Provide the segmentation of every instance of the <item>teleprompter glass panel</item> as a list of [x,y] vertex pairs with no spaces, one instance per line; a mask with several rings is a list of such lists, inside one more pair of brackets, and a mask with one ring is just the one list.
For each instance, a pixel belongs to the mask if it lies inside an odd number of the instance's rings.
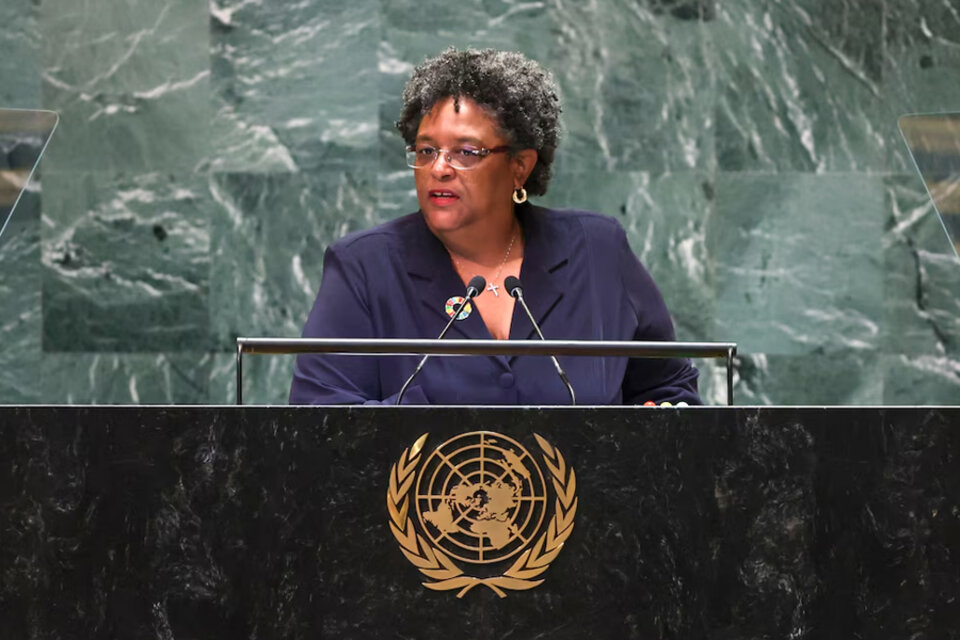
[[23,192],[29,187],[31,177],[59,120],[59,116],[53,112],[40,110],[0,109],[0,241],[2,241],[3,232],[14,215],[16,206]]
[[955,250],[960,256],[960,113],[902,115],[898,121],[900,129],[917,168]]

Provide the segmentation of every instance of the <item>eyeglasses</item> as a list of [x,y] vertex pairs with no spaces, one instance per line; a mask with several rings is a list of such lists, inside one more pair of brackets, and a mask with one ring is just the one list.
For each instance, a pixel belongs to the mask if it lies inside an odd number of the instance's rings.
[[416,169],[431,167],[440,155],[443,154],[445,161],[451,166],[459,170],[467,170],[475,168],[484,158],[491,154],[504,152],[512,150],[510,146],[499,146],[492,149],[465,147],[456,147],[448,150],[427,146],[407,146],[406,151],[406,162],[409,167]]

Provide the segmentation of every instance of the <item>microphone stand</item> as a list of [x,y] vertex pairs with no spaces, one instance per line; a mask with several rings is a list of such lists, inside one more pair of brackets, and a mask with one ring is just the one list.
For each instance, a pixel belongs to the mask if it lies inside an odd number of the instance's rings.
[[[472,278],[468,284],[464,299],[455,309],[449,321],[439,335],[437,339],[442,339],[459,316],[463,308],[485,287],[486,283],[485,279],[481,276],[477,275]],[[409,386],[421,371],[430,354],[425,354],[418,364],[414,371],[405,382],[397,396],[396,405],[400,405],[403,397]]]
[[[545,338],[541,330],[524,299],[522,291],[522,286],[518,278],[510,276],[505,279],[504,284],[511,296],[517,299],[520,303],[541,341],[545,341]],[[569,394],[572,406],[576,405],[574,389],[555,355],[549,355],[560,378],[566,387]]]

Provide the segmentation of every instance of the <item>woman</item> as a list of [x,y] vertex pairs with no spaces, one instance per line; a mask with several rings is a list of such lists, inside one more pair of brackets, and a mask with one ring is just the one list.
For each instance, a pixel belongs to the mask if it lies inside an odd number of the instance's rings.
[[[545,335],[551,339],[674,340],[672,322],[655,284],[629,248],[624,231],[614,219],[586,212],[547,210],[527,203],[528,196],[545,194],[558,140],[560,107],[555,84],[544,68],[516,53],[451,49],[417,67],[403,92],[404,103],[398,127],[407,143],[408,164],[413,168],[420,211],[340,240],[326,252],[321,288],[303,333],[304,337],[349,337],[434,338],[445,327],[455,299],[474,275],[484,276],[488,287],[472,302],[472,313],[455,322],[447,337],[474,339],[527,339],[535,336],[531,322],[502,285],[508,275],[518,276],[524,285],[524,295]],[[403,404],[568,404],[568,392],[547,357],[432,357],[403,397]],[[697,372],[686,359],[560,358],[581,404],[700,403],[696,388]],[[303,355],[297,359],[290,400],[298,404],[393,403],[419,358]]]

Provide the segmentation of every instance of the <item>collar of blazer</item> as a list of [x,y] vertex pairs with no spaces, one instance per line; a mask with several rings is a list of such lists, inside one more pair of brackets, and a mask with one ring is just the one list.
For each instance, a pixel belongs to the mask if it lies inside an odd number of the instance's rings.
[[[524,257],[520,277],[524,287],[524,297],[538,323],[542,324],[564,295],[565,269],[569,263],[570,253],[579,240],[566,227],[551,219],[552,211],[525,203],[515,208],[525,237]],[[444,303],[451,296],[462,295],[464,288],[452,265],[448,254],[443,245],[429,230],[420,216],[417,224],[412,224],[410,236],[403,239],[404,260],[409,274],[421,284],[417,288],[420,303],[426,307],[428,314],[436,314],[445,319]],[[450,332],[457,331],[463,339],[487,339],[489,335],[478,314],[473,314],[466,319],[455,323]],[[517,304],[511,326],[511,339],[530,339],[536,335],[522,309]]]

